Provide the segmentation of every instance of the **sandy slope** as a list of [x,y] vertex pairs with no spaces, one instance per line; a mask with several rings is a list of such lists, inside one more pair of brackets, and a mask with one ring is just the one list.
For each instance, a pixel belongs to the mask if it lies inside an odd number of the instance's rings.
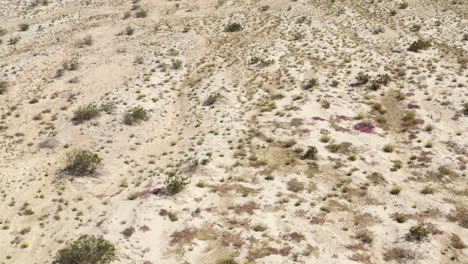
[[[85,234],[102,235],[117,246],[120,263],[220,263],[229,256],[242,263],[468,263],[468,249],[454,243],[455,235],[468,245],[467,119],[462,106],[467,102],[466,35],[468,5],[462,1],[408,1],[408,8],[401,9],[396,1],[200,1],[125,1],[121,0],[85,1],[52,1],[47,5],[30,6],[33,1],[0,1],[0,29],[5,29],[0,46],[0,80],[8,83],[7,91],[0,95],[0,149],[0,263],[51,263],[57,250],[67,241]],[[67,153],[76,148],[89,149],[103,157],[103,167],[92,177],[73,178],[63,173]],[[142,195],[131,201],[132,194],[162,186],[172,171],[191,178],[190,184],[177,195]],[[81,124],[71,122],[75,109],[90,103],[113,103],[115,110]],[[123,124],[123,115],[131,106],[143,106],[151,115],[150,120],[131,126]],[[358,72],[368,73],[372,79],[379,74],[389,74],[391,81],[376,91],[369,89],[369,84],[355,85]],[[407,239],[409,229],[419,223],[428,223],[431,234],[421,242]],[[419,38],[430,40],[431,48],[417,52],[406,51],[409,45]],[[63,61],[78,60],[78,69],[57,75]],[[376,126],[371,133],[357,131],[353,127],[363,121]],[[310,145],[318,149],[317,159],[301,159]],[[224,32],[225,25],[239,22],[243,28],[240,32]],[[413,110],[415,114],[414,123],[404,124],[403,118]],[[146,18],[135,18],[138,9],[134,4],[149,12]],[[91,35],[92,44],[78,47],[77,42]],[[312,78],[318,83],[307,91],[302,88]],[[407,222],[399,223],[394,219],[399,213],[407,216]],[[121,233],[128,227],[136,231],[128,238]],[[204,104],[209,96],[218,96],[210,107]],[[387,143],[396,149],[390,153],[382,150]],[[402,169],[392,169],[396,160],[402,161]],[[433,194],[422,194],[424,187],[434,188]],[[27,31],[19,31],[20,23],[30,24]],[[399,195],[389,193],[396,186],[402,187]],[[18,36],[20,41],[12,46],[8,42]],[[128,26],[134,30],[133,34],[125,34]],[[129,18],[123,19],[125,12],[132,10]],[[197,167],[188,160],[199,160]],[[166,211],[178,218],[171,220]]]

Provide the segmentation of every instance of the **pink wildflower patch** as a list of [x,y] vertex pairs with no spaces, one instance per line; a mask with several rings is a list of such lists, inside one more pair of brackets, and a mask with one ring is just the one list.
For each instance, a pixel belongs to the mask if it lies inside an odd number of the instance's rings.
[[369,123],[363,122],[359,123],[354,126],[354,129],[360,131],[360,132],[371,133],[375,127],[375,126]]

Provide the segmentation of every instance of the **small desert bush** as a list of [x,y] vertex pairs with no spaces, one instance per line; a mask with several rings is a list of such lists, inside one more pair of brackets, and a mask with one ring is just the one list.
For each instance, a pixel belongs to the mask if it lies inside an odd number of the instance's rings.
[[309,146],[308,149],[305,154],[301,156],[301,159],[306,159],[315,160],[317,157],[318,152],[317,148],[313,146]]
[[384,260],[388,262],[389,261],[395,260],[396,262],[394,263],[407,263],[408,261],[416,259],[416,253],[408,249],[402,248],[393,248],[389,250],[387,250],[384,254]]
[[0,95],[6,93],[9,86],[9,83],[6,81],[0,81]]
[[363,72],[359,72],[357,76],[356,75],[356,79],[358,83],[358,84],[362,85],[367,83],[368,81],[369,83],[370,78],[371,77]]
[[414,52],[418,52],[420,50],[424,50],[428,49],[431,45],[431,43],[429,41],[421,40],[422,39],[415,41],[409,45],[411,46],[408,47],[408,51]]
[[289,191],[296,192],[296,193],[299,192],[303,191],[305,188],[304,183],[297,180],[297,179],[293,179],[287,182],[287,188]]
[[80,238],[74,241],[69,241],[64,248],[60,249],[57,253],[55,258],[55,262],[61,264],[107,264],[117,259],[115,246],[110,242],[106,240],[101,236],[97,237],[96,236],[82,235]]
[[395,151],[395,147],[392,145],[388,144],[383,147],[384,152],[391,153]]
[[185,176],[179,174],[173,175],[174,174],[169,174],[166,179],[165,182],[166,188],[170,194],[174,194],[178,193],[184,189],[186,185],[188,185],[190,182],[189,178]]
[[356,235],[356,239],[360,240],[362,242],[367,244],[371,244],[373,242],[374,236],[371,231],[365,230],[360,230]]
[[421,191],[422,194],[434,194],[435,190],[435,188],[431,186],[425,186]]
[[401,223],[405,223],[408,219],[409,218],[405,215],[400,213],[401,214],[397,214],[394,218],[396,222]]
[[241,31],[243,28],[241,24],[237,22],[234,22],[227,24],[225,27],[224,31],[227,32],[234,32]]
[[420,224],[411,227],[408,234],[406,236],[408,240],[415,241],[421,241],[429,237],[431,231],[428,225],[423,223],[418,223]]
[[310,79],[307,81],[306,82],[303,87],[304,90],[309,90],[316,86],[317,84],[318,86],[318,82],[317,79]]
[[128,25],[124,31],[126,35],[130,36],[134,34],[135,30],[133,27],[129,26]]
[[93,40],[91,36],[89,35],[86,36],[82,39],[78,41],[77,40],[76,46],[80,48],[82,48],[86,46],[91,46],[93,44]]
[[87,104],[89,105],[79,107],[74,113],[72,120],[75,124],[79,124],[84,122],[85,121],[90,120],[100,115],[100,110],[98,106],[94,104]]
[[137,12],[136,10],[135,17],[138,18],[143,18],[147,17],[148,13],[148,11],[144,9],[140,8]]
[[464,104],[463,107],[462,111],[465,116],[468,116],[468,102]]
[[210,106],[216,103],[216,101],[222,96],[218,93],[217,92],[210,94],[207,99],[203,102],[203,106]]
[[390,190],[390,194],[395,195],[399,194],[400,193],[402,188],[399,186],[395,186]]
[[90,175],[94,173],[102,164],[102,159],[99,155],[87,150],[77,149],[67,154],[67,165],[65,171],[74,176],[81,176]]
[[77,70],[79,66],[79,63],[77,59],[75,58],[64,62],[63,62],[62,66],[64,70],[73,71]]
[[27,31],[29,28],[29,24],[25,23],[21,23],[19,26],[19,30],[22,31]]
[[149,120],[150,116],[150,115],[147,110],[140,106],[131,108],[125,113],[124,118],[124,123],[128,125],[132,125],[135,124],[140,123],[140,122]]

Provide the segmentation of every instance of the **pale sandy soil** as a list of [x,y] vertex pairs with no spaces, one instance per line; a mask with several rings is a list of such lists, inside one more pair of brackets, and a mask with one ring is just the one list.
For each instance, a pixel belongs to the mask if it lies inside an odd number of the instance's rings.
[[[115,263],[167,264],[186,263],[225,263],[229,257],[240,263],[425,263],[468,263],[468,187],[467,172],[468,126],[467,69],[468,55],[468,1],[410,0],[406,9],[399,8],[401,2],[385,0],[257,1],[199,0],[195,1],[115,0],[50,0],[47,5],[32,6],[33,1],[0,0],[0,82],[6,82],[6,90],[0,96],[0,263],[52,263],[58,248],[84,234],[102,235],[116,245],[119,258]],[[94,176],[73,178],[64,173],[67,153],[78,148],[94,151],[102,157],[103,165]],[[165,179],[173,173],[189,177],[191,182],[176,195],[141,195],[134,200],[133,194],[164,186]],[[80,124],[71,121],[77,108],[91,103],[98,105],[113,103],[115,110]],[[123,123],[123,114],[132,106],[142,106],[152,115],[148,121],[129,126]],[[355,86],[358,72],[364,72],[374,79],[380,74],[388,74],[392,80],[375,91],[370,89],[370,83]],[[421,223],[428,227],[430,235],[421,241],[408,240],[409,229]],[[431,48],[417,52],[408,51],[409,44],[419,39],[430,40]],[[78,60],[78,69],[57,74],[63,61]],[[137,7],[125,20],[123,15],[135,5],[148,11],[147,17],[136,19]],[[376,126],[371,133],[356,131],[353,126],[363,122]],[[311,145],[319,152],[314,160],[301,158]],[[244,28],[237,32],[225,32],[226,24],[238,22]],[[219,97],[210,107],[203,104],[210,95]],[[81,47],[76,43],[91,36],[92,44]],[[129,238],[121,234],[127,227],[136,229]],[[312,78],[318,83],[309,90],[302,89]],[[401,224],[395,219],[400,213],[408,220]],[[405,124],[403,118],[413,112],[415,117]],[[396,149],[392,152],[382,150],[387,143]],[[24,22],[30,26],[25,32],[19,29]],[[399,194],[390,194],[394,187],[401,187]],[[127,26],[135,31],[130,35],[125,33]],[[397,161],[401,161],[401,168],[393,169]],[[189,160],[199,160],[197,167]],[[396,250],[406,253],[396,257]],[[171,220],[164,211],[176,217]],[[455,243],[457,235],[463,242]]]

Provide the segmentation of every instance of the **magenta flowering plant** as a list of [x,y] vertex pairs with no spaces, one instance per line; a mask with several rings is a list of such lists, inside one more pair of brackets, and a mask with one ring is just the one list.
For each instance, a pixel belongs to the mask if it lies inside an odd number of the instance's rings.
[[354,129],[360,131],[360,132],[371,133],[375,127],[375,126],[370,123],[366,122],[360,122],[354,126]]

